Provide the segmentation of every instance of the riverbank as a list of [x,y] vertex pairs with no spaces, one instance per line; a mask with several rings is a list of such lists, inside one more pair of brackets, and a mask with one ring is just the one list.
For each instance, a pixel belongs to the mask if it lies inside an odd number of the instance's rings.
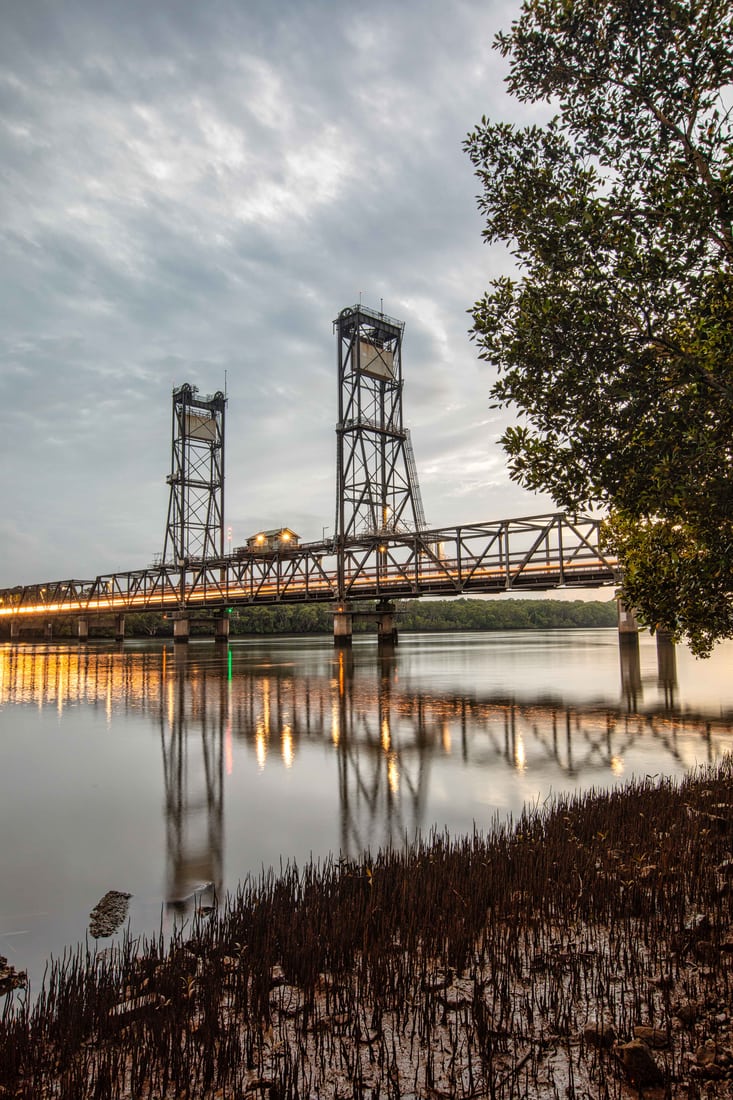
[[583,796],[522,817],[515,825],[453,843],[440,835],[406,853],[389,852],[361,862],[330,862],[244,884],[220,911],[200,912],[174,942],[132,943],[90,958],[81,953],[53,966],[33,1009],[6,1005],[0,1029],[0,1095],[25,1097],[278,1097],[629,1097],[722,1097],[730,1095],[733,1066],[731,991],[733,984],[733,766],[731,761],[677,784],[647,782],[607,794]]

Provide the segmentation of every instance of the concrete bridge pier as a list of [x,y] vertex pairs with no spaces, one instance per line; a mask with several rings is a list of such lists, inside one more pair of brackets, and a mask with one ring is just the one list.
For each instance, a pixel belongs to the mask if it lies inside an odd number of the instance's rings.
[[619,651],[622,693],[630,710],[635,709],[642,696],[642,687],[639,642],[639,628],[634,612],[621,599],[617,599]]
[[377,620],[378,642],[384,644],[390,644],[394,645],[397,642],[398,636],[395,619],[395,606],[388,601],[381,601],[377,606]]
[[79,618],[76,623],[76,631],[78,643],[87,643],[89,636],[89,620],[86,618]]
[[173,616],[173,639],[175,644],[184,644],[188,643],[190,634],[190,621],[187,612],[175,612]]
[[20,639],[20,621],[17,619],[11,619],[10,624],[10,642],[18,642]]
[[215,632],[214,639],[216,644],[228,645],[230,632],[230,621],[228,613],[224,612],[215,618]]
[[634,644],[638,647],[638,639],[639,629],[635,614],[632,608],[627,607],[622,599],[617,599],[617,615],[619,639],[619,644]]
[[51,641],[53,638],[53,621],[49,619],[44,625],[44,641]]
[[339,645],[348,645],[352,643],[353,627],[353,615],[351,609],[342,605],[337,608],[334,612],[333,619],[333,626],[334,644]]
[[114,640],[117,642],[123,642],[125,637],[125,617],[123,614],[119,614],[115,617],[114,626]]

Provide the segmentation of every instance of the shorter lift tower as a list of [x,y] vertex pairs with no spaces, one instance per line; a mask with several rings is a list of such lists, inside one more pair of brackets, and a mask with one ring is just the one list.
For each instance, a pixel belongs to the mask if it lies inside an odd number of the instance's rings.
[[168,513],[162,563],[184,567],[188,562],[224,557],[224,440],[226,397],[220,390],[212,396],[200,396],[196,388],[187,383],[172,391],[172,447],[171,472],[167,479],[170,489]]
[[386,538],[391,534],[420,531],[426,526],[409,432],[403,425],[402,406],[402,368],[401,351],[404,323],[356,304],[342,310],[334,323],[338,338],[339,400],[337,432],[337,496],[336,535],[340,547],[352,540],[367,536]]

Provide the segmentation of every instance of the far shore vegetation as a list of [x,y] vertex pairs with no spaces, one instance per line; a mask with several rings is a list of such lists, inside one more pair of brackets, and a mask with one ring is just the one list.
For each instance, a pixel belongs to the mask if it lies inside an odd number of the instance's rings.
[[[611,627],[617,624],[616,600],[597,601],[538,599],[512,599],[490,600],[461,598],[453,600],[412,600],[396,601],[398,631],[402,633],[449,631],[489,631]],[[241,607],[230,610],[230,636],[304,634],[331,634],[333,629],[333,608],[327,603],[304,603],[300,604],[281,604],[268,607]],[[125,615],[125,636],[130,637],[167,637],[173,634],[173,619],[157,612]],[[113,620],[107,617],[90,621],[90,637],[112,637]],[[212,615],[191,617],[191,635],[211,635]],[[54,637],[61,638],[74,636],[74,618],[64,617],[54,621]],[[354,633],[373,632],[376,628],[374,622],[356,617],[354,621]],[[36,631],[29,627],[28,637],[41,633],[41,623]]]

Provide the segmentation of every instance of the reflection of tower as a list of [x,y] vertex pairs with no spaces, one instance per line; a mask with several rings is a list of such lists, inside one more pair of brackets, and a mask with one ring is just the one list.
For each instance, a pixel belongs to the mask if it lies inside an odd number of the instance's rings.
[[338,336],[339,408],[337,431],[337,498],[336,535],[341,542],[364,534],[377,535],[425,528],[425,522],[410,438],[402,417],[402,371],[401,352],[403,323],[359,305],[342,310],[334,324]]
[[169,505],[163,553],[163,562],[180,565],[189,560],[222,557],[224,553],[224,431],[226,397],[221,391],[207,397],[200,397],[196,388],[186,383],[172,392],[172,445],[171,472],[167,480],[170,487]]
[[223,679],[191,667],[186,649],[176,648],[176,671],[166,685],[168,694],[167,720],[164,712],[161,730],[165,792],[168,866],[166,896],[168,904],[182,906],[195,895],[211,898],[213,893],[221,891],[223,872],[223,753],[224,731],[227,719],[227,699]]
[[334,678],[338,693],[338,714],[333,717],[332,737],[337,749],[341,819],[340,838],[341,851],[345,856],[358,857],[367,848],[375,850],[413,837],[423,824],[428,787],[430,759],[438,741],[437,724],[432,739],[426,729],[422,707],[418,706],[408,721],[392,703],[392,689],[396,668],[395,651],[391,650],[380,662],[380,681],[375,708],[374,691],[354,691],[354,668],[352,650],[341,648],[334,652]]

